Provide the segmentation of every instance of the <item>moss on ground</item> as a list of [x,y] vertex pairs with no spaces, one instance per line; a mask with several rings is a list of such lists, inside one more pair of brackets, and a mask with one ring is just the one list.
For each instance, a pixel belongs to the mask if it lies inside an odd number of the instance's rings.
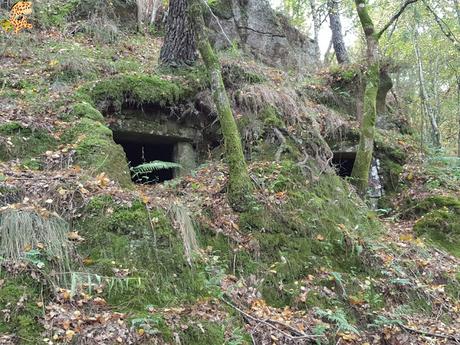
[[426,236],[436,244],[447,250],[455,256],[460,257],[460,205],[456,204],[455,206],[448,207],[446,206],[436,209],[428,213],[416,222],[414,226],[414,231],[420,236]]
[[[184,251],[181,237],[174,230],[170,221],[162,210],[158,209],[151,210],[149,215],[145,205],[137,201],[130,206],[119,206],[108,197],[95,197],[84,211],[85,217],[79,221],[77,227],[86,240],[81,252],[91,264],[88,268],[91,272],[113,278],[112,288],[107,291],[109,303],[119,307],[137,311],[145,310],[146,305],[163,306],[191,302],[198,298],[207,294],[205,283],[205,273],[199,264],[191,268],[184,257]],[[126,279],[118,279],[114,277],[114,271],[128,269],[130,273]]]
[[14,122],[10,122],[2,125],[0,125],[0,161],[7,161],[11,159],[25,159],[34,157],[43,153],[48,150],[54,149],[57,145],[57,141],[48,133],[42,130],[34,130],[24,127],[18,123]]
[[[335,175],[322,175],[318,181],[309,183],[294,162],[283,162],[280,173],[276,179],[266,186],[273,193],[286,193],[287,201],[277,210],[268,210],[263,207],[254,207],[240,216],[240,230],[251,232],[258,241],[260,248],[260,255],[257,259],[259,265],[258,270],[265,274],[262,292],[268,302],[277,306],[295,305],[295,300],[299,293],[297,282],[320,267],[339,272],[348,272],[352,271],[356,274],[368,274],[370,269],[363,264],[360,255],[363,251],[363,240],[377,236],[381,227],[373,214],[369,214],[358,198],[345,182]],[[273,165],[257,175],[270,176],[278,167]]]
[[38,321],[39,318],[43,316],[43,310],[38,306],[42,299],[42,285],[27,276],[20,276],[16,277],[6,276],[5,273],[0,273],[0,330],[0,334],[14,334],[18,340],[18,344],[37,344],[42,342],[41,334],[44,330]]
[[460,200],[456,197],[445,195],[432,195],[421,200],[413,199],[406,201],[406,205],[402,206],[401,216],[404,218],[413,219],[418,218],[432,211],[443,208],[447,208],[450,210],[455,212],[456,209],[460,209]]
[[62,139],[64,142],[76,144],[76,163],[87,169],[94,175],[104,172],[112,179],[118,182],[124,187],[130,187],[132,184],[125,154],[121,146],[117,145],[113,140],[112,131],[101,123],[88,118],[83,118],[74,125],[63,134]]

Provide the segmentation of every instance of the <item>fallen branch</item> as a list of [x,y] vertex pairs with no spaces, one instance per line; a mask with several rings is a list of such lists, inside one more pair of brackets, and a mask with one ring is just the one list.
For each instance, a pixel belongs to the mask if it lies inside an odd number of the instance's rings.
[[281,158],[282,153],[285,152],[287,144],[286,146],[287,139],[286,141],[286,139],[279,129],[275,127],[273,130],[276,136],[280,143],[280,146],[277,151],[275,155],[275,158],[276,162],[279,162]]
[[[223,298],[219,299],[237,311],[241,314],[246,318],[256,322],[259,324],[263,324],[282,334],[286,337],[292,340],[309,339],[315,339],[324,337],[324,335],[312,335],[306,334],[295,328],[279,321],[268,319],[265,320],[259,319],[245,312],[235,305]],[[282,326],[287,328],[293,333],[298,334],[294,336],[290,334],[275,326],[274,324],[282,325]]]
[[433,333],[424,331],[417,330],[404,325],[405,324],[399,323],[397,324],[403,329],[411,333],[413,333],[429,337],[437,338],[455,341],[455,342],[460,343],[460,336],[455,336],[437,333]]

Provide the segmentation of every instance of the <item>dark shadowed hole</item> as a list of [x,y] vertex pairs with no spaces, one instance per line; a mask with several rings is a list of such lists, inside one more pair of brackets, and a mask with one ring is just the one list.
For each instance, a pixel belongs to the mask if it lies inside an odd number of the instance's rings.
[[352,173],[353,166],[356,158],[356,152],[334,152],[333,154],[332,165],[335,169],[337,174],[338,175],[342,177],[350,177]]
[[[146,163],[157,160],[170,162],[174,162],[175,158],[175,148],[177,141],[177,139],[173,137],[167,137],[131,132],[124,132],[114,131],[114,141],[123,147],[130,167],[134,167],[144,163]],[[163,169],[150,172],[152,173],[139,174],[135,176],[132,174],[133,183],[157,183],[173,179],[174,177],[174,169]]]

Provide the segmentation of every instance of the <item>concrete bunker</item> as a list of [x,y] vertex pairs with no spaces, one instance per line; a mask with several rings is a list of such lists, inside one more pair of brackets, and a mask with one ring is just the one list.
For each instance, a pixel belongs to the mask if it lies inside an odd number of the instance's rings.
[[[125,108],[119,113],[108,117],[109,125],[113,132],[114,141],[123,147],[129,165],[131,169],[133,182],[138,183],[154,183],[163,182],[189,173],[197,167],[198,163],[202,160],[207,147],[206,141],[203,134],[203,125],[199,117],[181,116],[172,113],[167,109],[150,106],[144,106],[139,109]],[[148,172],[135,173],[132,168],[155,161],[177,163],[180,167],[153,169]],[[155,167],[166,165],[161,163]]]
[[335,168],[337,175],[341,176],[342,177],[351,177],[352,172],[354,163],[356,158],[356,152],[333,152],[333,157],[331,163],[334,168]]
[[167,181],[190,171],[196,167],[196,153],[192,143],[184,141],[180,138],[133,132],[114,131],[114,141],[123,147],[130,167],[135,167],[145,163],[149,163],[155,161],[170,162],[180,164],[180,168],[155,169],[147,173],[132,174],[133,182],[140,183],[155,183]]

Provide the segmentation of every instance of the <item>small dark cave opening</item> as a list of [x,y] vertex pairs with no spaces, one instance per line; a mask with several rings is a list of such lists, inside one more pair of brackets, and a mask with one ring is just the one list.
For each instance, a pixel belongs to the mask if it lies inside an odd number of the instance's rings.
[[337,175],[341,176],[342,177],[350,177],[352,173],[353,167],[356,157],[356,152],[333,152],[333,156],[331,164],[335,168]]
[[[171,162],[175,162],[175,149],[177,141],[171,137],[165,137],[138,133],[126,132],[120,132],[114,131],[114,141],[123,147],[130,167],[135,167],[141,164],[157,160]],[[147,173],[135,175],[132,173],[132,179],[134,183],[150,184],[163,182],[174,178],[174,169],[163,169]]]

